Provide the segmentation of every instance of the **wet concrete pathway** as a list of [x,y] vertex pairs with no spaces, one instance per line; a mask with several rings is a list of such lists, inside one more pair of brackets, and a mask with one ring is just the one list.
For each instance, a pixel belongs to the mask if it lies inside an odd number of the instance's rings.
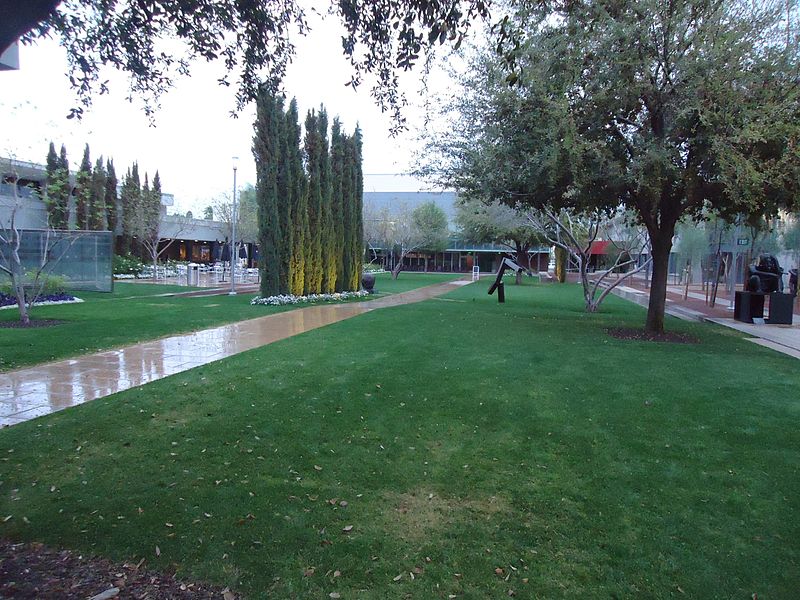
[[12,425],[153,381],[311,330],[366,313],[372,310],[418,302],[441,295],[469,282],[463,279],[425,287],[368,301],[339,304],[315,305],[199,331],[146,342],[127,347],[12,371],[0,375],[0,426]]

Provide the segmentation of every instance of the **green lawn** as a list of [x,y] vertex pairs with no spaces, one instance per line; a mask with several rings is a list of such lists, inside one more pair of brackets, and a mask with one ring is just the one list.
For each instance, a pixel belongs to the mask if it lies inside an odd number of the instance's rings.
[[700,344],[682,345],[615,340],[604,332],[610,325],[643,323],[643,310],[614,297],[599,315],[584,315],[576,286],[541,285],[506,286],[507,304],[499,305],[482,284],[463,287],[440,299],[371,313],[76,408],[0,431],[0,534],[135,562],[144,557],[150,567],[231,586],[249,598],[326,598],[335,591],[343,598],[501,598],[510,592],[525,598],[795,598],[800,585],[800,376],[796,360],[757,346],[715,326],[668,321],[668,327],[697,335]]
[[[113,294],[86,292],[77,293],[85,303],[34,308],[30,314],[36,319],[58,319],[66,322],[55,327],[31,329],[0,329],[0,372],[11,369],[121,346],[178,333],[201,329],[229,322],[257,317],[294,308],[290,306],[281,307],[249,306],[254,294],[242,294],[232,297],[226,295],[192,298],[162,296],[169,293],[184,292],[193,288],[136,283],[116,282]],[[379,290],[384,293],[395,293],[451,279],[452,275],[431,275],[411,273],[401,275],[401,279],[393,283],[387,273],[378,276]],[[0,310],[0,321],[14,321],[19,319],[17,309]]]

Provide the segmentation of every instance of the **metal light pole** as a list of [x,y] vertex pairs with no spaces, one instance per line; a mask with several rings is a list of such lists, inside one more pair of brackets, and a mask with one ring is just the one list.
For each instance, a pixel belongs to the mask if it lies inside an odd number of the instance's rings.
[[236,237],[236,222],[237,218],[236,211],[236,181],[238,157],[234,156],[232,159],[233,165],[233,187],[232,210],[232,232],[231,247],[230,251],[231,255],[231,289],[229,293],[230,297],[236,295],[235,284],[235,266],[238,259],[238,254],[235,241]]

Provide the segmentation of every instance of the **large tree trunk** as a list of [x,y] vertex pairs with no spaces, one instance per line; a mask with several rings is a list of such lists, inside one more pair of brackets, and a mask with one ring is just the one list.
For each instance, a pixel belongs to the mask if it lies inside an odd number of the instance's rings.
[[398,261],[394,266],[391,271],[391,275],[393,280],[397,280],[400,272],[402,269],[402,261]]
[[650,232],[652,248],[652,273],[647,318],[645,328],[649,333],[660,334],[664,333],[664,323],[666,296],[668,276],[669,258],[672,245],[672,238],[674,231],[662,231],[656,233]]
[[[529,244],[523,244],[515,241],[515,262],[520,266],[529,271],[530,271],[530,257],[528,253],[530,246]],[[522,281],[522,272],[517,271],[515,281],[515,285],[520,285]]]

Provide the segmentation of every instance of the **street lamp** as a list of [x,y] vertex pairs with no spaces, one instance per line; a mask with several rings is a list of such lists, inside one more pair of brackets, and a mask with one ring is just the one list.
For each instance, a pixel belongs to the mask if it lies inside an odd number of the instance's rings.
[[233,187],[232,210],[232,232],[231,247],[230,251],[231,255],[231,289],[229,293],[230,297],[236,295],[235,284],[235,266],[238,259],[238,252],[236,252],[236,245],[235,241],[236,237],[236,222],[237,218],[236,213],[236,180],[238,161],[238,157],[234,156],[232,159],[233,169]]

